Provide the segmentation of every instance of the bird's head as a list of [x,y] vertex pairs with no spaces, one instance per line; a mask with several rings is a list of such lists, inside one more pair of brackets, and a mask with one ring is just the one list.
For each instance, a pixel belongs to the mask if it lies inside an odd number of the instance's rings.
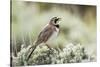
[[61,18],[55,17],[51,18],[51,19],[49,24],[56,25],[58,25],[60,20],[61,20]]

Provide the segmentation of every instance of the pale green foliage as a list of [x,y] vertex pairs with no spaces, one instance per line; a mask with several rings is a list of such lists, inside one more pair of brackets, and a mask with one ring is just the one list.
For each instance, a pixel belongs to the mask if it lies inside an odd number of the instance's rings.
[[84,47],[79,44],[76,45],[72,44],[67,44],[67,46],[61,51],[54,49],[51,50],[46,47],[48,46],[44,46],[40,47],[38,46],[37,48],[33,53],[29,60],[30,61],[26,61],[26,58],[29,52],[30,52],[29,49],[30,46],[26,48],[22,48],[22,50],[18,53],[18,57],[16,57],[16,60],[12,60],[16,62],[17,63],[13,66],[17,66],[30,65],[36,65],[51,64],[58,64],[69,63],[84,62],[95,61],[95,58],[88,55],[87,52],[86,52]]

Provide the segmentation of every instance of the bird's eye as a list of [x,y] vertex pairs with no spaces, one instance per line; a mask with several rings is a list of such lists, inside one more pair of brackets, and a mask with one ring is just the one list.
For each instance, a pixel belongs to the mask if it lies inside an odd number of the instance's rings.
[[58,19],[55,19],[54,22],[57,23]]

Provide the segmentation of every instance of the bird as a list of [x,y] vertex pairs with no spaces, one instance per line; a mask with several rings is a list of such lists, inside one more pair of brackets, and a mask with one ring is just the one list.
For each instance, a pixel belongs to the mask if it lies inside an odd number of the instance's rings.
[[39,44],[44,43],[51,51],[51,48],[48,44],[54,40],[54,38],[55,40],[59,33],[59,20],[62,19],[58,17],[54,17],[50,19],[49,23],[46,23],[48,24],[44,26],[44,27],[39,34],[36,40],[34,47],[30,47],[32,48],[32,50],[28,55],[26,60],[28,61],[34,51]]

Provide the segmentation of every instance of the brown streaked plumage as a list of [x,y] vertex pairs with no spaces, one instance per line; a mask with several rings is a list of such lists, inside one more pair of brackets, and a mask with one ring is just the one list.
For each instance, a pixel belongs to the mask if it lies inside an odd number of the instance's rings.
[[43,27],[43,29],[38,36],[38,37],[35,43],[34,47],[32,47],[32,50],[29,54],[26,59],[28,61],[31,56],[31,55],[39,44],[44,43],[48,46],[46,47],[49,47],[50,49],[49,45],[47,45],[50,39],[51,41],[55,35],[56,37],[59,32],[59,27],[58,20],[61,18],[53,17],[50,21],[45,27],[44,29]]

